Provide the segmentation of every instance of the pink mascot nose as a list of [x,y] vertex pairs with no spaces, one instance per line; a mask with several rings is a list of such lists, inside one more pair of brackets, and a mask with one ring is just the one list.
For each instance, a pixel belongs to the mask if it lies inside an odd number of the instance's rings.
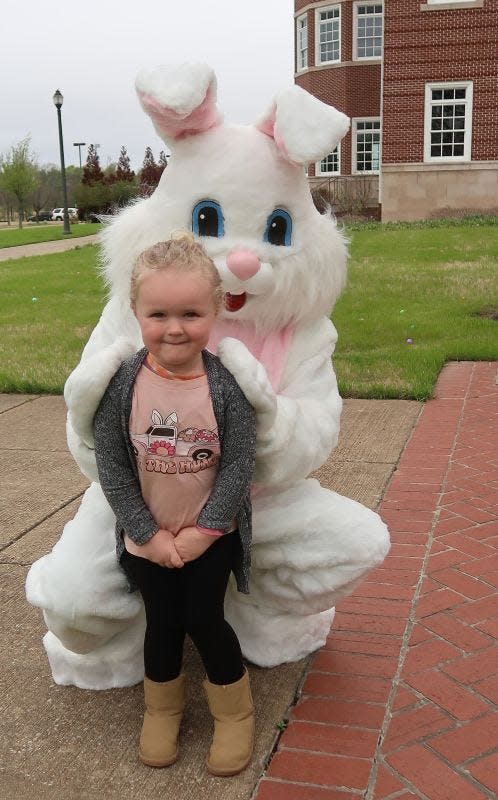
[[235,276],[242,280],[247,280],[258,272],[261,265],[260,260],[254,252],[241,248],[232,251],[227,257],[226,262],[229,269]]

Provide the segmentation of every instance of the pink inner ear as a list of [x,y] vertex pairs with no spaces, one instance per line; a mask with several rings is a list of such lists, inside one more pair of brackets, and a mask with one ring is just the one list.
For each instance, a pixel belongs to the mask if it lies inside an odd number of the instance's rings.
[[276,110],[274,109],[270,116],[260,122],[256,125],[257,129],[266,135],[274,139],[276,145],[282,156],[292,163],[292,159],[290,159],[283,139],[278,130],[276,124]]
[[263,133],[269,137],[274,138],[274,130],[276,117],[276,113],[275,108],[270,116],[258,123],[256,127]]
[[178,113],[173,109],[162,105],[153,97],[143,93],[139,93],[140,100],[146,112],[151,118],[157,128],[170,137],[176,139],[204,132],[219,124],[221,120],[215,101],[215,97],[213,89],[209,87],[202,103],[187,114]]

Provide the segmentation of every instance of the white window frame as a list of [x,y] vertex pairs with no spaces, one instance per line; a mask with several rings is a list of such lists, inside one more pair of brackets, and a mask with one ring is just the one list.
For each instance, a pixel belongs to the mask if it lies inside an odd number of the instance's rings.
[[426,5],[459,5],[464,4],[471,5],[479,0],[425,0]]
[[[315,175],[322,177],[336,177],[341,175],[341,144],[339,143],[335,149],[337,152],[337,163],[338,169],[335,171],[323,171],[321,166],[323,159],[315,163]],[[325,156],[326,159],[329,156]]]
[[[424,163],[459,163],[471,161],[472,127],[473,97],[473,81],[455,81],[449,82],[426,83],[425,88],[424,133]],[[432,106],[438,104],[444,105],[444,99],[440,101],[433,101],[432,90],[459,89],[466,89],[466,98],[448,102],[465,106],[464,151],[462,156],[431,156]]]
[[[342,14],[341,5],[333,4],[327,6],[322,6],[315,9],[315,62],[316,66],[340,63],[341,62],[342,40]],[[338,58],[326,61],[321,59],[320,36],[320,14],[331,10],[338,11],[338,31],[339,35],[338,40]]]
[[[381,61],[383,53],[384,13],[384,2],[372,2],[374,1],[367,2],[364,0],[359,0],[355,2],[353,8],[353,60],[358,61],[371,60]],[[358,6],[365,6],[370,5],[374,6],[378,5],[382,5],[382,23],[381,46],[381,54],[378,56],[362,56],[358,55],[358,20],[359,16],[358,11]]]
[[[305,13],[296,18],[296,72],[302,71],[308,68],[309,61],[308,58],[308,17],[307,13]],[[304,29],[305,32],[305,48],[301,48],[301,34]],[[301,57],[304,52],[305,54],[305,63],[301,65]],[[303,29],[302,25],[303,20],[305,24]]]
[[[352,120],[352,174],[357,175],[376,175],[380,174],[382,145],[382,136],[381,117],[359,117]],[[364,123],[366,122],[379,123],[378,134],[379,132],[379,167],[375,170],[358,170],[357,165],[357,147],[358,127],[358,123]]]

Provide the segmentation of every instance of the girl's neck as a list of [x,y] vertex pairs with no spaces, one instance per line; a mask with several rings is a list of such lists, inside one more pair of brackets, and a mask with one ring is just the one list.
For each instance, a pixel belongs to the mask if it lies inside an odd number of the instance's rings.
[[162,377],[174,380],[189,380],[204,376],[205,372],[202,366],[199,371],[182,374],[174,372],[161,365],[150,352],[148,352],[145,361],[146,366],[152,371]]

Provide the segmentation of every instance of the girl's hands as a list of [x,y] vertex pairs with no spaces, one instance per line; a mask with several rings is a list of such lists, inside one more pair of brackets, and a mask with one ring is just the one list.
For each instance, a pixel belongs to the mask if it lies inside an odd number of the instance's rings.
[[153,535],[149,541],[142,545],[136,545],[126,534],[124,537],[124,542],[126,550],[133,555],[149,560],[161,566],[171,568],[180,568],[184,566],[184,561],[189,559],[183,559],[177,550],[175,538],[171,532],[165,529],[160,529]]
[[195,560],[200,556],[213,544],[217,537],[200,532],[195,526],[182,528],[174,539],[177,552],[184,563]]

